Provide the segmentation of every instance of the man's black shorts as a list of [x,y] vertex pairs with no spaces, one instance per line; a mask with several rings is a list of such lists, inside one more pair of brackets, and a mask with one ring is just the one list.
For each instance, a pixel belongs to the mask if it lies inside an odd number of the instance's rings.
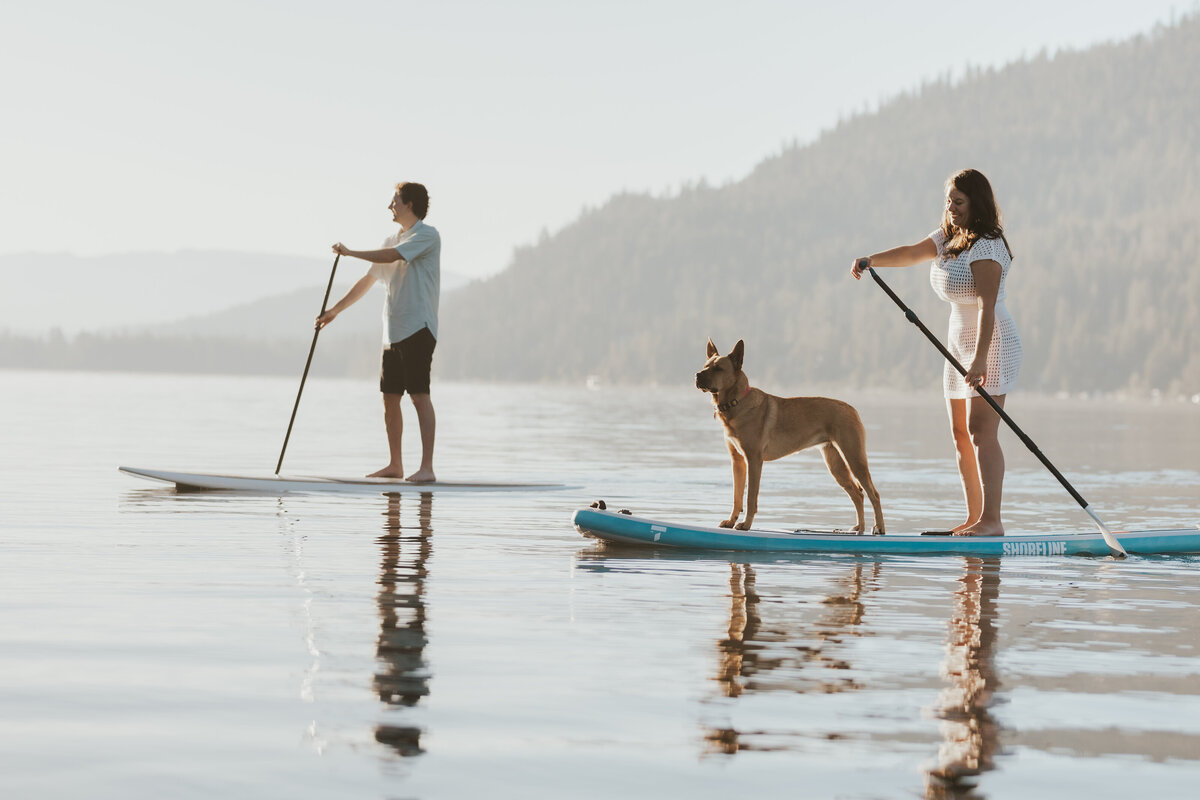
[[430,390],[430,374],[432,357],[437,341],[427,326],[417,333],[391,345],[383,351],[380,379],[380,392],[391,394],[428,394]]

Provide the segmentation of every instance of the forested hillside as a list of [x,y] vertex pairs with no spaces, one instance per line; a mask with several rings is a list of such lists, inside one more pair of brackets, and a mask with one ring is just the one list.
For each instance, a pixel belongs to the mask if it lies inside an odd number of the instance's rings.
[[[758,384],[783,391],[823,390],[833,387],[928,388],[939,386],[940,357],[871,281],[854,282],[847,273],[853,257],[924,238],[939,222],[946,176],[965,166],[977,167],[993,180],[1015,256],[1008,282],[1010,307],[1023,337],[1026,355],[1021,390],[1200,394],[1200,16],[1134,39],[1075,52],[1042,55],[1000,69],[971,71],[961,79],[934,81],[836,125],[813,142],[782,149],[741,180],[725,186],[689,185],[668,196],[621,194],[552,235],[517,251],[505,272],[444,294],[435,375],[444,379],[580,381],[591,375],[610,382],[690,384],[710,335],[726,351],[739,337],[747,341],[747,369]],[[313,297],[293,293],[151,330],[110,331],[49,339],[0,330],[0,366],[68,368],[294,372],[310,335]],[[377,368],[375,302],[362,324],[331,327],[314,368],[319,374],[368,374]],[[944,334],[948,309],[931,295],[925,266],[881,272],[935,333]],[[148,281],[129,280],[130,295],[145,304]],[[820,76],[796,75],[797,86]]]
[[[1018,322],[1027,352],[1021,388],[1045,391],[1159,390],[1189,394],[1200,391],[1200,40],[1200,21],[1195,16],[1130,41],[1034,58],[996,70],[975,70],[959,81],[931,83],[840,124],[810,144],[788,148],[731,186],[687,186],[671,197],[620,195],[556,234],[517,252],[509,269],[489,280],[471,285],[444,303],[438,361],[440,375],[454,378],[644,381],[687,383],[700,362],[708,335],[726,350],[738,337],[747,340],[747,369],[762,385],[926,387],[937,384],[941,358],[874,284],[847,276],[852,257],[924,238],[939,223],[945,178],[956,169],[972,165],[988,174],[996,190],[1016,258],[1009,279],[1009,307]],[[882,273],[935,332],[943,334],[948,310],[931,295],[925,266]]]

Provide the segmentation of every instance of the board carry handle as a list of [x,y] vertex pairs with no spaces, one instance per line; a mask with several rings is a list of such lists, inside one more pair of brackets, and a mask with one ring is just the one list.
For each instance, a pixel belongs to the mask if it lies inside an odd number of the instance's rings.
[[[974,388],[1027,447],[1052,474],[1091,518],[1097,526],[1114,557],[1125,557],[1128,553],[1100,518],[1094,513],[1089,504],[983,387]],[[942,343],[921,321],[877,273],[866,257],[857,261],[857,266],[868,271],[873,279],[902,310],[906,319],[915,325],[957,371],[961,375],[966,377],[967,371]]]

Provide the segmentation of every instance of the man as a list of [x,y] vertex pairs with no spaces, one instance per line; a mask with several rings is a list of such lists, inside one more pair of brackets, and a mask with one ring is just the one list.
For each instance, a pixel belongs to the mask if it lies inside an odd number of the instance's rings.
[[426,187],[417,183],[399,183],[389,208],[400,227],[399,234],[391,236],[380,250],[355,251],[340,243],[333,245],[333,252],[369,261],[373,265],[339,302],[316,319],[316,328],[322,328],[365,295],[376,281],[388,287],[384,313],[384,346],[380,382],[390,457],[388,465],[366,477],[404,478],[401,449],[403,425],[401,403],[404,393],[408,393],[416,410],[422,443],[421,467],[406,478],[412,482],[432,482],[436,480],[433,468],[435,415],[430,396],[430,368],[437,335],[437,315],[440,287],[440,237],[436,229],[423,222],[428,210],[429,199]]

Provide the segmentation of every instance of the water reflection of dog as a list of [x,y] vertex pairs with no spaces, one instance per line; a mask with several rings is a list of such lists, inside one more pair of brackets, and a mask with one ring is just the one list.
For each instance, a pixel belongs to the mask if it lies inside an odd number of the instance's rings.
[[968,558],[955,595],[955,610],[949,624],[949,633],[942,670],[947,685],[940,695],[935,712],[940,719],[943,738],[935,764],[926,771],[926,799],[974,797],[975,782],[982,773],[993,768],[998,745],[999,725],[989,711],[999,685],[994,664],[1000,560]]
[[[377,655],[381,669],[374,677],[373,685],[381,701],[394,706],[412,707],[429,694],[430,673],[423,653],[427,644],[425,582],[427,575],[427,564],[432,548],[431,524],[432,492],[420,493],[418,512],[418,527],[405,529],[400,521],[401,497],[399,493],[389,494],[382,535],[378,539],[383,551],[377,602],[380,614],[380,632],[377,642]],[[379,724],[375,732],[375,740],[393,747],[400,756],[418,755],[423,751],[420,745],[421,728],[407,725]]]
[[[881,562],[872,562],[869,573],[859,561],[847,576],[838,580],[838,588],[822,601],[827,610],[813,627],[807,643],[779,646],[797,638],[791,625],[764,626],[758,608],[761,599],[757,592],[755,571],[750,564],[731,564],[730,591],[730,612],[728,636],[717,644],[720,656],[716,679],[726,697],[737,698],[746,691],[773,690],[831,693],[852,691],[861,687],[848,675],[840,674],[851,666],[835,653],[827,652],[827,644],[840,644],[843,636],[858,635],[856,628],[862,623],[865,609],[862,596],[877,583]],[[708,751],[733,755],[741,750],[778,749],[753,745],[745,738],[747,733],[731,728],[715,728],[705,731]],[[813,666],[838,672],[823,673],[816,682],[806,676]],[[756,737],[771,734],[759,731],[751,734]]]

